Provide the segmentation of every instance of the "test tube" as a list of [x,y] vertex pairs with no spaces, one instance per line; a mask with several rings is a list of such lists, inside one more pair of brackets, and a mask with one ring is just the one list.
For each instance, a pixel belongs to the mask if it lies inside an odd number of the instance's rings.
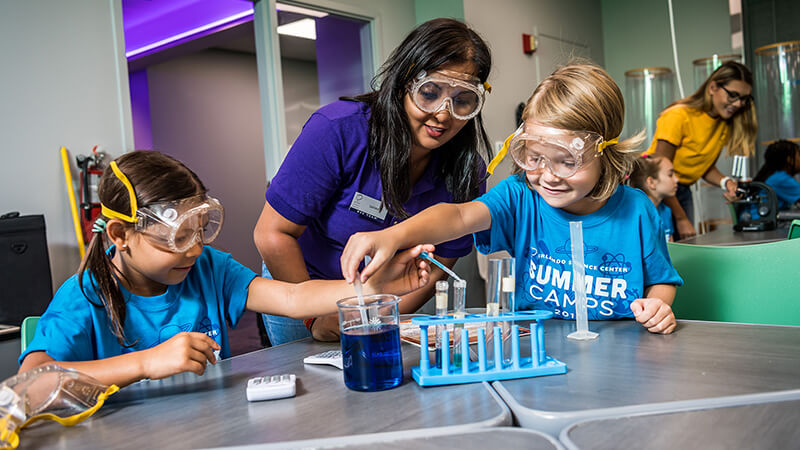
[[[500,300],[502,289],[502,280],[501,271],[502,259],[490,259],[488,267],[487,293],[486,298],[486,317],[495,317],[499,315],[500,311]],[[492,365],[494,358],[494,346],[493,342],[494,330],[494,326],[498,325],[498,322],[487,322],[485,326],[486,356],[486,360],[489,365]]]
[[[466,307],[466,281],[460,279],[454,281],[454,318],[459,319],[463,319],[466,315],[465,311]],[[468,355],[462,355],[461,338],[461,331],[464,327],[464,323],[456,323],[454,326],[453,343],[453,365],[456,367],[461,367],[464,362],[464,357],[468,358]]]
[[[435,300],[435,315],[443,317],[447,315],[449,282],[445,281],[437,281],[435,287],[436,287]],[[437,368],[441,368],[442,348],[441,335],[445,325],[435,325],[435,362]]]
[[[501,259],[501,284],[500,309],[503,314],[513,314],[515,311],[515,259],[511,257]],[[503,358],[504,364],[510,364],[512,361],[512,351],[511,332],[514,322],[508,321],[502,322],[503,350]]]

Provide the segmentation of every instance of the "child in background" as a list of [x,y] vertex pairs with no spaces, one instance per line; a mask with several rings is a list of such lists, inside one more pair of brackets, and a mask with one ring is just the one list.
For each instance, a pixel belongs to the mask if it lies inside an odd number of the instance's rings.
[[778,140],[768,146],[764,154],[765,162],[753,180],[760,181],[770,186],[776,193],[779,200],[779,209],[784,210],[796,206],[800,207],[800,183],[794,177],[800,170],[800,146],[790,141],[784,140]]
[[675,196],[678,180],[675,174],[672,162],[667,157],[648,155],[643,155],[640,159],[635,162],[633,171],[628,179],[629,185],[644,191],[656,207],[664,230],[664,234],[667,242],[673,242],[673,227],[671,210],[663,202],[664,198]]
[[[354,295],[352,287],[343,281],[316,280],[295,284],[261,278],[227,254],[207,246],[219,233],[223,220],[223,208],[217,200],[208,196],[206,188],[194,172],[175,159],[157,152],[137,151],[118,157],[105,171],[99,182],[98,195],[102,205],[102,212],[94,227],[95,235],[77,273],[61,286],[37,325],[34,338],[20,358],[20,372],[54,362],[63,367],[76,369],[105,383],[123,386],[144,378],[159,379],[183,372],[204,373],[207,362],[216,363],[220,351],[223,358],[229,356],[226,322],[235,327],[245,310],[303,318],[336,312],[336,300]],[[388,292],[402,294],[426,285],[429,276],[427,264],[415,258],[422,250],[433,251],[432,246],[414,248],[399,255],[375,281],[363,286],[365,293]],[[106,251],[104,237],[111,244]]]
[[342,273],[346,280],[353,281],[364,255],[372,255],[372,260],[360,275],[364,281],[399,250],[420,242],[441,242],[473,232],[478,251],[486,253],[504,250],[516,258],[516,308],[550,310],[559,318],[574,319],[575,301],[571,281],[571,251],[569,221],[583,221],[588,313],[590,319],[634,318],[651,332],[668,334],[675,329],[676,321],[671,308],[676,289],[683,282],[671,265],[657,211],[645,194],[636,189],[620,184],[638,156],[642,135],[619,143],[618,136],[623,127],[624,107],[621,91],[604,70],[594,65],[581,64],[562,67],[542,81],[528,101],[523,114],[523,124],[507,141],[507,148],[517,166],[514,173],[475,201],[457,204],[440,203],[388,229],[369,233],[356,233],[350,238],[341,258]]

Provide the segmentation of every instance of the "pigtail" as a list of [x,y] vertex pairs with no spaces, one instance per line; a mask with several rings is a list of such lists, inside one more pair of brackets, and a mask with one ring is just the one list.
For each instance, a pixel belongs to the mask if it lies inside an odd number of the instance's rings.
[[[130,347],[136,343],[126,345],[123,327],[126,312],[124,298],[115,276],[123,276],[113,264],[110,256],[105,252],[104,237],[104,223],[101,230],[96,229],[86,255],[79,268],[78,275],[79,288],[86,299],[96,307],[104,307],[109,318],[111,331],[116,336],[119,343],[124,347]],[[90,286],[102,303],[101,306],[92,302],[84,284],[84,274],[87,270],[89,274]],[[101,215],[97,222],[108,220]]]

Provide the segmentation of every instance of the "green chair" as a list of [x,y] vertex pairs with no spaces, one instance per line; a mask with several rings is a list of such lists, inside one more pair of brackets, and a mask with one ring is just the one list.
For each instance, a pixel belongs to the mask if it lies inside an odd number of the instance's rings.
[[29,343],[33,340],[35,333],[36,327],[41,316],[27,316],[23,321],[21,325],[21,330],[20,334],[21,338],[21,352],[24,352]]
[[684,285],[678,288],[673,308],[677,318],[730,322],[785,325],[800,325],[800,238],[752,245],[730,246],[708,246],[674,243],[668,243],[669,253],[674,266],[684,281]]
[[788,236],[788,239],[794,239],[800,237],[800,220],[796,219],[795,218],[790,225]]

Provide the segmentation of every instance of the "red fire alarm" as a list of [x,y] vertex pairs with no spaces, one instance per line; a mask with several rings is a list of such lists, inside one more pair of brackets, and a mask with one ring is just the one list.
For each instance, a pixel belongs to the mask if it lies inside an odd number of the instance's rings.
[[523,50],[524,54],[530,54],[534,53],[536,49],[536,45],[535,38],[533,35],[522,33]]

